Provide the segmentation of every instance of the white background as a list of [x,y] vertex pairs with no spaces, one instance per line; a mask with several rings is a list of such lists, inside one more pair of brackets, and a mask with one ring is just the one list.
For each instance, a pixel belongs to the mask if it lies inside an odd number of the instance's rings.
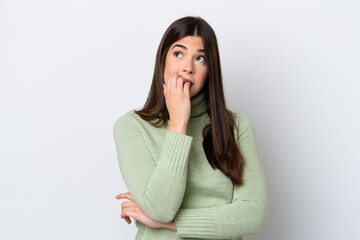
[[246,239],[282,240],[359,239],[360,167],[359,141],[360,131],[360,73],[360,2],[355,0],[235,1],[130,1],[92,0],[32,1],[0,0],[0,195],[0,240],[31,239],[38,240],[59,239],[134,239],[136,231],[134,223],[130,225],[120,218],[121,201],[113,199],[118,193],[128,191],[120,175],[112,131],[115,120],[126,112],[144,105],[150,87],[157,47],[164,32],[171,22],[186,15],[201,16],[213,27],[217,35],[221,54],[226,98],[229,108],[248,117],[255,127],[261,156],[267,181],[269,200],[269,212],[266,226],[261,234]]

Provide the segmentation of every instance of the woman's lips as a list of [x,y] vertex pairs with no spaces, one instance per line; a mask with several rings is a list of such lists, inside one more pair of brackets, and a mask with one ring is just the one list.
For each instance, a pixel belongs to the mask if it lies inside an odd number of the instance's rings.
[[183,83],[188,82],[189,82],[192,87],[193,83],[191,80],[184,77],[179,74],[178,76],[184,79],[186,81]]
[[192,87],[193,83],[188,79],[185,79],[185,82],[189,82],[191,85]]

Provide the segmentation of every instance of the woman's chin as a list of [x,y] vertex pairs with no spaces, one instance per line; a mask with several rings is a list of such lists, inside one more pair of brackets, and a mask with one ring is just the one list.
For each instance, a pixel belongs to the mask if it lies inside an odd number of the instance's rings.
[[194,91],[193,92],[191,88],[190,91],[190,98],[191,98],[197,95],[198,92],[196,90]]

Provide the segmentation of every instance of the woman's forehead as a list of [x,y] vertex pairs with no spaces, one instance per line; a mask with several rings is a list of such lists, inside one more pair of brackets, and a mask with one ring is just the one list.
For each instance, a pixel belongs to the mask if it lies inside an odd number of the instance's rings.
[[193,48],[203,49],[204,47],[203,41],[201,37],[199,36],[187,36],[185,37],[180,39],[174,42],[171,46],[171,48],[172,48],[177,45],[181,45],[185,47],[186,48],[190,47]]

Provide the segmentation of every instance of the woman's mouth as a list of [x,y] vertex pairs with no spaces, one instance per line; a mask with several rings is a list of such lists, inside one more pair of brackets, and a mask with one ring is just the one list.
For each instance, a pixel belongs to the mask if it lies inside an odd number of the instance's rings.
[[190,80],[186,79],[185,78],[185,82],[189,82],[192,87],[193,84]]

